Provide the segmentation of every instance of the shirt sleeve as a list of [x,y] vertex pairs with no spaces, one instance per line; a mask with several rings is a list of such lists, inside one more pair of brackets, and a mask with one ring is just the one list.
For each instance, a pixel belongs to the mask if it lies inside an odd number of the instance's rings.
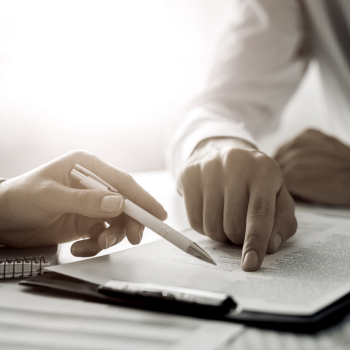
[[203,93],[192,103],[181,123],[173,134],[167,149],[167,165],[175,175],[180,166],[191,154],[198,143],[205,139],[213,137],[235,137],[244,139],[257,145],[257,139],[265,133],[271,132],[278,124],[281,111],[295,90],[301,80],[309,62],[309,52],[306,37],[306,22],[302,6],[297,0],[238,0],[235,9],[238,14],[227,29],[219,45],[212,70]]

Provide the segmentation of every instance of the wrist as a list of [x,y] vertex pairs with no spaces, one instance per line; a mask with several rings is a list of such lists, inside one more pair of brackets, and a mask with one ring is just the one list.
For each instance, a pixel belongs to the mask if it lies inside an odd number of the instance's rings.
[[248,141],[245,140],[240,138],[230,137],[212,137],[214,138],[209,138],[201,141],[196,147],[193,152],[192,155],[203,150],[212,149],[221,149],[228,148],[232,149],[232,148],[248,150],[257,150],[257,147]]

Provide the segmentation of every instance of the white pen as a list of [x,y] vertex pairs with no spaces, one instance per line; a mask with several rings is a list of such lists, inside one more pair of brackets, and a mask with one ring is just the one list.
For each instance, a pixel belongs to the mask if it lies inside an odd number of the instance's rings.
[[[189,254],[206,262],[216,265],[213,259],[200,247],[196,243],[155,217],[134,203],[123,196],[125,200],[124,213],[131,217],[143,225],[147,227],[180,249]],[[79,182],[83,186],[90,189],[95,189],[119,193],[116,189],[93,173],[76,163],[70,173],[71,178]]]

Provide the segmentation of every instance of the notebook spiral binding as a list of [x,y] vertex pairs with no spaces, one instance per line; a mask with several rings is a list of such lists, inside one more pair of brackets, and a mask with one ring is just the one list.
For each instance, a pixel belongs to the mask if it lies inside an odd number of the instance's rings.
[[[21,258],[7,259],[0,261],[0,279],[18,278],[27,277],[31,277],[35,271],[37,276],[43,273],[43,269],[42,265],[49,263],[45,259],[44,255],[40,255],[38,259],[33,256],[30,258],[25,257]],[[15,276],[16,274],[16,263],[21,264],[22,274],[19,276]],[[30,274],[25,273],[25,266],[30,263]],[[9,277],[8,271],[7,267],[12,266],[12,276]],[[39,264],[38,268],[36,271],[37,264]]]

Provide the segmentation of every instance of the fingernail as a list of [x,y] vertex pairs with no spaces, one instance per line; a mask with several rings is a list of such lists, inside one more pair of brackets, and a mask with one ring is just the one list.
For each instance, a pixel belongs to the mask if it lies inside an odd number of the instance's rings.
[[72,249],[72,254],[75,256],[84,256],[86,250],[84,246],[73,246]]
[[281,235],[277,233],[277,235],[276,233],[272,239],[272,247],[274,252],[276,252],[279,248],[282,242],[282,240]]
[[243,263],[244,268],[251,269],[256,268],[258,265],[259,260],[257,252],[253,250],[249,251],[245,254],[245,255]]
[[109,233],[106,237],[106,244],[105,249],[109,248],[110,247],[116,242],[117,238],[115,233]]
[[143,226],[139,228],[141,229],[139,231],[140,243],[141,241],[143,236],[144,228],[146,227]]
[[164,221],[166,221],[168,218],[168,214],[169,213],[165,212],[166,213],[166,217]]
[[101,202],[101,210],[104,212],[108,213],[112,213],[117,211],[121,208],[123,204],[123,200],[122,196],[107,196],[103,198]]

